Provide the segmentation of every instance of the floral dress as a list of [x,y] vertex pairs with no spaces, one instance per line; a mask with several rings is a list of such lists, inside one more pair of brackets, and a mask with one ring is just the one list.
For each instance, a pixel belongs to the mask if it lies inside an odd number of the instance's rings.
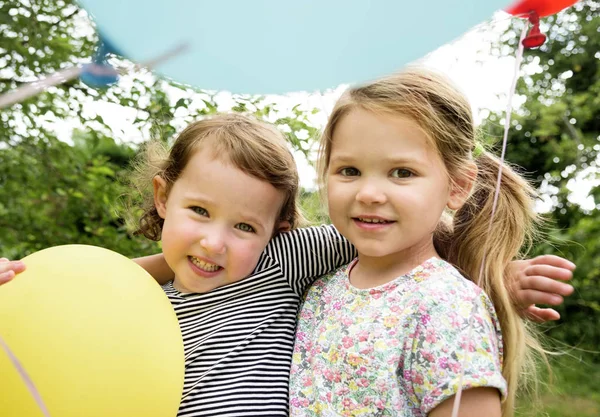
[[499,323],[491,302],[481,289],[463,277],[447,262],[432,257],[409,273],[379,287],[368,289],[357,289],[350,284],[348,274],[356,261],[332,275],[318,280],[310,289],[300,313],[290,379],[290,414],[294,416],[425,416],[434,408],[457,392],[462,365],[466,363],[462,384],[464,389],[475,387],[494,387],[506,396],[506,383],[501,374],[502,343]]

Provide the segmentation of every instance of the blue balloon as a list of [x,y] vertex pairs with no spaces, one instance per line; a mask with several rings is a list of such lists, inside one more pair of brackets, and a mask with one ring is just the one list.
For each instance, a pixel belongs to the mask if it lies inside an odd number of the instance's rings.
[[156,68],[158,72],[177,81],[203,89],[224,90],[240,93],[274,93],[331,88],[340,84],[364,81],[392,72],[459,36],[476,24],[490,17],[494,11],[506,5],[507,0],[428,0],[415,1],[385,0],[144,0],[81,0],[82,5],[91,13],[104,37],[128,58],[143,64],[186,44],[187,49],[162,63]]

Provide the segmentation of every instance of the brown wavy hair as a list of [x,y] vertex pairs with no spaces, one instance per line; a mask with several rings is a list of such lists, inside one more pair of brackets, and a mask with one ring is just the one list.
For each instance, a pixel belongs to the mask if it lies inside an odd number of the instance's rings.
[[304,221],[298,204],[299,184],[299,177],[296,164],[282,133],[272,125],[241,114],[222,114],[192,123],[181,132],[169,151],[161,140],[154,140],[147,144],[134,165],[134,171],[130,180],[138,194],[142,196],[141,211],[135,232],[155,241],[160,240],[164,221],[159,215],[154,205],[152,179],[157,175],[164,179],[167,184],[167,193],[180,176],[195,151],[209,141],[215,155],[220,158],[224,158],[246,174],[270,184],[285,194],[284,202],[279,215],[279,221],[288,221],[293,229]]

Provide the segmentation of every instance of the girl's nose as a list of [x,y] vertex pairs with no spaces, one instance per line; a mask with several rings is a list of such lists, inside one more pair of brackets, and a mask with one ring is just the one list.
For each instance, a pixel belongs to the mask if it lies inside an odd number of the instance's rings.
[[360,202],[364,204],[382,204],[386,202],[387,198],[384,191],[382,189],[375,181],[365,181],[361,186],[356,195],[356,201]]
[[209,254],[216,254],[220,255],[225,253],[226,249],[225,240],[220,236],[216,235],[212,235],[212,236],[201,239],[200,244]]

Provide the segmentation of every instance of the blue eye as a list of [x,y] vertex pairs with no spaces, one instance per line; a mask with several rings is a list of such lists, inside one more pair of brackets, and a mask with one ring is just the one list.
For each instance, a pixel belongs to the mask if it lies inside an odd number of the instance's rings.
[[245,223],[240,223],[235,226],[235,227],[240,230],[245,232],[254,233],[255,233],[255,229],[251,226]]
[[414,174],[410,171],[411,170],[398,168],[399,169],[396,169],[392,170],[391,175],[392,177],[397,178],[408,178],[413,176]]
[[360,171],[357,169],[352,167],[348,167],[346,168],[342,168],[339,172],[342,176],[346,176],[350,177],[351,176],[360,176]]
[[205,216],[208,217],[209,215],[208,211],[202,207],[198,206],[191,206],[189,209],[193,211],[195,213],[201,216]]

